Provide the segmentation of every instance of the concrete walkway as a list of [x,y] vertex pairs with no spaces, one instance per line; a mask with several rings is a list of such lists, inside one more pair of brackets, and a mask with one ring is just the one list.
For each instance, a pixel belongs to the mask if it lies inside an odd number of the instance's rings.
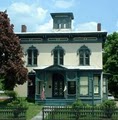
[[[42,120],[42,111],[40,111],[40,113],[36,115],[36,116],[31,119],[32,120]],[[59,107],[60,109],[60,106],[43,106],[47,108],[47,109],[44,110],[49,111],[51,111],[51,109],[49,109],[51,107],[55,108],[53,107]],[[65,106],[61,106],[61,108],[63,107]],[[45,115],[44,117],[46,117]]]
[[42,120],[42,110],[41,112],[31,119],[32,120]]

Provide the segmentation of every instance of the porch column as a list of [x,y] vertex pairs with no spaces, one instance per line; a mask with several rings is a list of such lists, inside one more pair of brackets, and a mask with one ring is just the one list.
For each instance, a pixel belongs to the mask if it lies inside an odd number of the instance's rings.
[[68,96],[68,91],[67,78],[67,72],[65,72],[65,76],[64,87],[64,96],[67,100]]
[[80,95],[79,97],[79,78],[77,74],[76,77],[76,100],[79,99]]
[[46,92],[47,80],[47,75],[45,70],[44,73],[44,84],[43,82],[44,86],[44,90],[45,100],[46,98]]

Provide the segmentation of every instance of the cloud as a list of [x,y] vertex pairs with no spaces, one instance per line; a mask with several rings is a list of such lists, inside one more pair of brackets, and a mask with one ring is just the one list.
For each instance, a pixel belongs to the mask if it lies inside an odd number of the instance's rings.
[[36,29],[36,32],[51,32],[53,27],[53,20],[52,19],[48,21],[48,22],[38,26]]
[[56,0],[55,2],[55,6],[59,8],[66,8],[64,9],[72,7],[74,3],[74,0]]
[[88,22],[86,23],[78,24],[76,28],[74,29],[77,31],[97,31],[97,23],[95,22]]
[[30,6],[24,3],[15,3],[11,4],[11,6],[9,7],[9,11],[10,10],[14,13],[20,13],[18,14],[22,13],[20,14],[29,13],[30,13],[31,9]]
[[[17,26],[14,27],[18,27],[18,25],[26,24],[26,26],[30,26],[27,28],[29,28],[28,30],[30,31],[32,31],[30,30],[35,31],[37,23],[38,24],[44,23],[42,22],[45,20],[47,12],[49,12],[45,9],[44,9],[37,4],[36,3],[32,4],[28,4],[21,2],[15,2],[17,3],[13,3],[8,7],[8,11],[7,9],[11,22],[12,23]],[[17,30],[19,29],[17,28],[16,28]]]

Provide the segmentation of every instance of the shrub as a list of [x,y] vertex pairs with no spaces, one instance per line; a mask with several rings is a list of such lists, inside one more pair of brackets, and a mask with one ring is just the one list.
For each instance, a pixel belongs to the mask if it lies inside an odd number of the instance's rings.
[[72,108],[77,109],[78,108],[80,108],[86,105],[83,103],[81,102],[83,101],[78,100],[76,101],[72,104]]
[[106,116],[108,117],[106,118],[111,118],[114,111],[115,111],[116,107],[116,102],[111,100],[106,100],[102,103],[101,107],[102,105],[103,111],[104,111]]
[[9,105],[7,106],[14,108],[12,109],[13,111],[14,117],[17,118],[19,117],[17,116],[21,115],[19,114],[26,111],[27,110],[27,106],[25,102],[19,99],[15,99],[17,100],[14,100],[6,105]]
[[27,104],[25,100],[18,98],[17,99],[12,101],[13,102],[11,102],[6,105],[13,107],[22,107],[27,108]]
[[17,99],[17,93],[14,91],[5,91],[5,94],[14,100]]

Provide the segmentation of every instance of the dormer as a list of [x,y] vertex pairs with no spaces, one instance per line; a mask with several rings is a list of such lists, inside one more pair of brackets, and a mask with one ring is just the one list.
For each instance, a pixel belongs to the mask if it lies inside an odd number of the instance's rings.
[[53,21],[53,30],[71,30],[72,25],[72,21],[74,18],[73,13],[51,13],[51,14]]

